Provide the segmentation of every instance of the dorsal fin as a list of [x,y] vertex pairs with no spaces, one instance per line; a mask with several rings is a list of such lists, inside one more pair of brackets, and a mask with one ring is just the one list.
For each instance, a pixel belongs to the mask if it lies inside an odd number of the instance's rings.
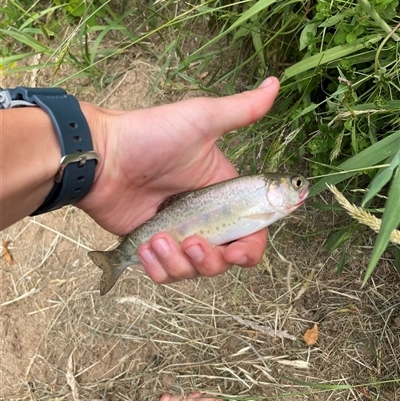
[[178,193],[172,195],[168,197],[158,205],[156,213],[158,213],[165,209],[174,203],[188,194],[189,193],[194,191],[185,191]]

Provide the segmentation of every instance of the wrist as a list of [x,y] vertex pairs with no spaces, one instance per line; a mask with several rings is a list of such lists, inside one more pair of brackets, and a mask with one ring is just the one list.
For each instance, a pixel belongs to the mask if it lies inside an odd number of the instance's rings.
[[[96,165],[100,157],[93,149],[92,136],[86,119],[76,98],[61,88],[41,88],[17,87],[13,89],[5,89],[0,92],[0,108],[11,109],[17,107],[38,107],[46,112],[51,122],[61,149],[61,157],[57,173],[54,177],[53,186],[41,205],[30,215],[33,216],[61,208],[66,205],[76,203],[84,198],[90,190],[94,181]],[[36,157],[42,157],[38,153]]]
[[0,136],[2,149],[0,182],[1,189],[0,204],[2,211],[0,220],[0,230],[30,214],[39,207],[54,184],[54,177],[57,172],[61,155],[61,149],[52,124],[46,112],[37,107],[28,107],[5,110],[0,110],[1,132]]
[[[0,229],[4,228],[37,210],[47,198],[55,186],[55,177],[59,171],[62,155],[70,153],[67,148],[63,154],[61,141],[57,134],[54,124],[54,120],[42,107],[23,107],[0,110],[0,146],[2,150],[0,184],[2,189],[0,199],[0,209],[4,212],[0,213]],[[107,129],[107,120],[102,109],[87,103],[83,103],[79,105],[90,128],[86,134],[93,136],[93,147],[89,148],[99,152],[104,158],[105,152],[105,140]],[[99,177],[103,164],[93,172],[95,180]],[[69,118],[74,119],[74,114],[72,110]]]
[[[119,155],[122,151],[116,144],[121,131],[121,116],[127,113],[123,111],[106,109],[89,103],[81,102],[80,105],[83,113],[87,121],[92,135],[93,149],[101,155],[100,161],[96,168],[94,182],[88,194],[80,201],[74,205],[83,210],[91,216],[95,215],[99,209],[104,208],[103,200],[110,191],[113,191],[113,184],[115,180],[115,175],[118,170]],[[114,205],[110,205],[111,210]]]
[[85,118],[88,124],[90,132],[93,145],[93,150],[100,155],[100,159],[96,167],[94,180],[92,186],[93,187],[98,179],[100,175],[104,165],[104,161],[106,145],[106,135],[110,124],[109,119],[107,112],[103,109],[97,106],[90,103],[84,102],[80,102],[80,107]]
[[110,177],[110,169],[112,176],[112,171],[116,170],[111,166],[113,158],[109,156],[115,152],[110,148],[110,144],[118,133],[119,121],[118,117],[125,112],[120,111],[105,109],[90,103],[80,102],[81,109],[88,123],[92,137],[93,148],[100,156],[100,161],[96,167],[94,180],[91,188],[88,194],[80,201],[75,204],[86,211],[92,207],[93,201],[98,202],[96,194],[105,190],[112,177]]

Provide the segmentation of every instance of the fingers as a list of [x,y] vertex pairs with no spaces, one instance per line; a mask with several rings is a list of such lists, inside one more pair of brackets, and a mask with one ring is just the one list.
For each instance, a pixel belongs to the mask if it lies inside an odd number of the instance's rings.
[[[135,111],[137,122],[140,126],[148,126],[146,133],[151,131],[149,124],[157,123],[160,127],[157,132],[161,129],[172,126],[176,129],[176,122],[180,122],[180,127],[186,127],[180,132],[197,132],[202,133],[202,136],[207,137],[213,142],[227,132],[252,124],[265,115],[271,107],[279,91],[280,84],[277,78],[273,77],[269,77],[256,89],[229,96],[218,98],[197,98],[187,99],[180,102],[157,107],[157,113],[154,112],[155,119],[148,120],[148,110],[141,110]],[[191,137],[196,136],[191,134]]]
[[144,268],[151,279],[155,282],[161,284],[165,284],[184,279],[191,279],[198,276],[197,272],[183,252],[181,248],[177,242],[173,240],[171,236],[165,233],[160,233],[153,236],[148,244],[146,243],[140,246],[138,250],[138,254]]
[[231,96],[212,99],[207,99],[204,103],[204,113],[207,121],[212,121],[212,126],[209,127],[209,133],[217,138],[223,134],[228,132],[251,124],[255,122],[265,115],[271,107],[278,93],[280,85],[278,79],[274,77],[269,77],[256,89]]
[[263,230],[248,236],[242,238],[228,245],[224,251],[224,259],[229,263],[238,265],[244,267],[249,267],[254,266],[260,262],[263,254],[265,250],[267,242],[267,230],[263,228]]
[[192,236],[184,240],[180,246],[168,233],[160,233],[153,236],[149,243],[144,244],[140,246],[138,252],[141,262],[150,278],[155,282],[161,284],[165,284],[185,279],[192,279],[201,276],[212,277],[223,273],[230,269],[233,264],[245,267],[255,266],[261,259],[266,245],[267,234],[265,229],[259,232],[243,238],[228,245],[218,246],[212,246],[203,238],[199,236]]
[[223,273],[230,269],[232,265],[224,259],[223,251],[224,247],[218,247],[210,245],[205,239],[199,236],[191,236],[183,241],[181,247],[184,252],[190,260],[200,276],[212,277]]
[[159,401],[218,401],[218,400],[214,398],[210,398],[205,394],[199,393],[201,392],[197,392],[186,396],[174,396],[169,394],[165,394],[161,397]]
[[181,246],[166,233],[160,233],[153,236],[149,243],[144,244],[139,247],[138,254],[144,268],[151,279],[157,283],[161,284],[165,284],[185,279],[192,279],[201,276],[214,276],[222,273],[228,270],[232,265],[224,260],[221,248],[211,246],[204,238],[196,236],[189,237],[183,242]]
[[[268,77],[258,88],[250,91],[240,93],[229,97],[213,99],[212,106],[216,121],[222,124],[220,128],[224,133],[252,124],[264,116],[271,107],[278,94],[280,85],[278,79],[274,77]],[[216,132],[217,136],[221,135]]]

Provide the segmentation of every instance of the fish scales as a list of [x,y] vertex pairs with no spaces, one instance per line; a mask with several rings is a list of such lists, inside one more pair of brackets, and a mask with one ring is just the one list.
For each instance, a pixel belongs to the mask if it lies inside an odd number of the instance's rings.
[[213,245],[224,244],[255,232],[269,225],[290,213],[302,203],[308,194],[308,181],[300,175],[276,174],[262,174],[250,176],[244,176],[222,182],[184,194],[182,198],[178,199],[127,235],[120,245],[115,250],[104,252],[99,251],[89,252],[91,259],[104,271],[100,284],[100,291],[102,295],[108,292],[123,271],[129,266],[135,265],[140,268],[140,261],[137,254],[137,250],[140,245],[150,240],[153,235],[159,232],[168,232],[176,241],[181,242],[189,236],[197,234],[203,236]]
[[[152,219],[141,226],[132,233],[133,243],[142,243],[148,241],[156,232],[167,231],[179,242],[190,235],[196,234],[203,235],[208,234],[207,238],[211,244],[215,244],[220,236],[215,232],[219,230],[218,220],[227,227],[233,227],[233,220],[239,218],[241,213],[261,213],[266,207],[264,198],[265,182],[262,176],[246,177],[247,193],[243,192],[243,182],[239,185],[235,182],[228,186],[228,180],[222,185],[217,184],[214,192],[203,190],[198,190],[188,195],[183,199],[157,214]],[[214,238],[215,234],[218,238]]]

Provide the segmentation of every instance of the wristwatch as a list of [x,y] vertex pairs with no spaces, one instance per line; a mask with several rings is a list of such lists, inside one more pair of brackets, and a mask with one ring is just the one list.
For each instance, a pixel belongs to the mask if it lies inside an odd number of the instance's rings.
[[0,109],[8,109],[18,107],[40,107],[49,115],[57,135],[61,149],[61,159],[58,171],[54,179],[54,185],[51,191],[42,204],[31,216],[37,215],[60,208],[66,205],[77,202],[85,197],[93,184],[95,173],[96,164],[100,162],[100,155],[94,151],[89,127],[76,98],[61,88],[39,88],[17,87],[13,89],[0,89]]

